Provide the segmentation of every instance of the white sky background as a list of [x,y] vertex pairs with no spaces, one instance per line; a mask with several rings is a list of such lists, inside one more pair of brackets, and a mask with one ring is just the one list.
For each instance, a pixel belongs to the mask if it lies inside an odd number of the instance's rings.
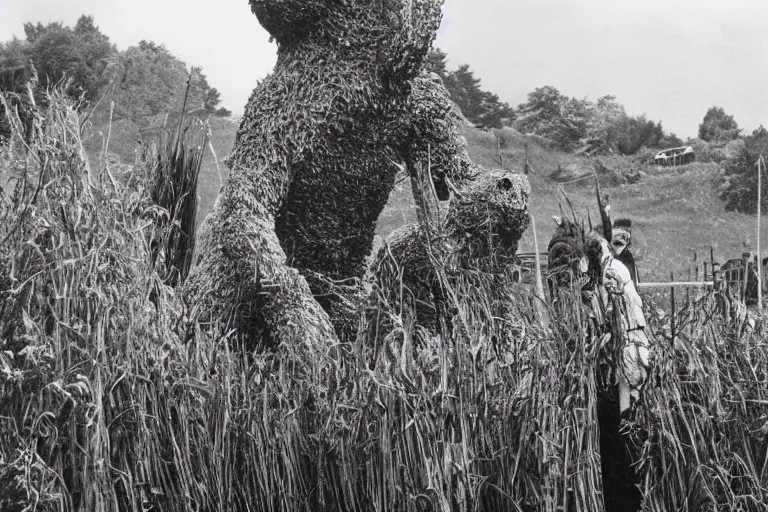
[[[536,87],[551,84],[567,95],[594,100],[605,94],[614,94],[632,116],[644,113],[681,137],[694,136],[708,107],[720,105],[749,133],[761,123],[768,127],[768,0],[459,0],[446,0],[438,44],[448,54],[450,69],[467,62],[485,87],[515,107]],[[81,14],[93,15],[97,26],[122,50],[145,39],[164,45],[189,65],[201,66],[210,84],[222,93],[222,105],[240,114],[256,81],[270,72],[275,62],[275,47],[250,11],[247,0],[131,0],[0,0],[0,41],[10,40],[13,35],[23,38],[23,22],[61,21],[72,27]]]

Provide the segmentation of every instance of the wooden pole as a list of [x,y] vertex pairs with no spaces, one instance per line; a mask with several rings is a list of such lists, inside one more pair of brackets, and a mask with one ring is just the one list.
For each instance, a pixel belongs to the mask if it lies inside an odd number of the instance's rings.
[[746,303],[746,295],[748,275],[749,257],[749,253],[744,253],[746,254],[742,254],[741,261],[741,267],[740,294],[740,299],[742,303]]
[[545,299],[544,294],[543,281],[541,271],[541,264],[539,248],[536,230],[536,226],[533,213],[530,214],[531,226],[533,231],[536,272],[536,290],[537,300],[536,302],[541,322],[544,326],[548,326],[548,316],[544,304]]
[[[670,296],[671,309],[670,326],[671,340],[674,347],[674,343],[676,334],[675,316],[676,312],[675,295],[674,287],[672,285],[670,288]],[[670,278],[671,282],[674,282],[674,273],[670,273]]]
[[524,174],[528,175],[530,171],[530,167],[528,157],[528,143],[526,142],[524,148],[525,146],[525,157],[524,170]]
[[761,314],[763,310],[762,291],[762,266],[761,243],[761,202],[762,198],[761,189],[761,179],[764,163],[763,155],[761,155],[757,163],[758,171],[758,188],[757,192],[758,196],[757,205],[757,239],[756,243],[757,249],[757,287],[758,309]]
[[719,289],[720,283],[719,284],[720,278],[720,270],[719,263],[715,262],[714,255],[714,248],[711,244],[710,249],[710,261],[712,277],[712,281],[714,282],[714,287],[716,290]]
[[[698,258],[698,252],[694,249],[694,280],[698,282],[701,280],[701,269]],[[694,301],[698,301],[702,297],[702,292],[701,288],[697,288],[694,294]],[[704,269],[704,273],[706,273],[706,269]]]
[[[690,305],[691,296],[690,293],[690,288],[686,287],[685,291],[686,295],[685,302],[686,306]],[[690,265],[689,265],[687,269],[687,278],[688,282],[689,282],[693,281],[692,276],[692,271]],[[695,263],[695,255],[694,257],[694,265]]]
[[503,169],[504,165],[502,154],[501,151],[501,139],[497,132],[494,131],[494,135],[496,143],[497,157],[499,161],[499,164]]
[[707,287],[711,287],[715,285],[715,281],[708,281],[685,281],[663,282],[645,282],[636,284],[638,289],[648,288],[679,287],[691,287],[696,288]]

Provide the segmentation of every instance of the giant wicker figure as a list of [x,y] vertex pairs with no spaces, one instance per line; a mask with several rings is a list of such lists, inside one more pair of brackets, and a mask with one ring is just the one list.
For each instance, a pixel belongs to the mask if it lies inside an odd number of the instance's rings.
[[441,0],[250,0],[252,11],[277,42],[278,56],[274,72],[259,84],[249,100],[228,163],[232,173],[207,221],[207,234],[201,242],[201,260],[185,284],[185,295],[196,319],[230,322],[245,337],[264,344],[294,342],[316,347],[325,346],[348,328],[341,298],[328,292],[327,284],[361,277],[373,240],[376,221],[393,187],[397,168],[395,162],[430,161],[437,189],[446,195],[445,176],[459,182],[474,172],[449,98],[440,81],[419,71],[439,25]]

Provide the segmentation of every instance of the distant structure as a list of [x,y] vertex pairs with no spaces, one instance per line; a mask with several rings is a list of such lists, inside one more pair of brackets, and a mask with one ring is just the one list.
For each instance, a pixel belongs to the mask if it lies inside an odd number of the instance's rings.
[[695,154],[693,148],[690,146],[680,146],[682,147],[671,148],[663,150],[657,153],[654,158],[654,164],[661,166],[676,166],[691,163],[695,160]]
[[[758,258],[756,252],[752,251],[744,251],[739,258],[729,259],[722,265],[721,270],[724,285],[730,296],[739,300],[747,305],[753,305],[757,303],[758,297],[757,287],[758,285]],[[768,269],[768,258],[764,253],[761,261],[763,276],[765,276]],[[763,295],[768,293],[768,283],[763,277]]]

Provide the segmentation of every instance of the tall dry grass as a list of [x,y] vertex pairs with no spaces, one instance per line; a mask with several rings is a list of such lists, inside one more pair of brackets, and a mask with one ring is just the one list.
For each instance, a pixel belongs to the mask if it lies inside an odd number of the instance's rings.
[[[400,304],[383,300],[376,305],[391,321],[379,348],[360,340],[337,346],[331,360],[315,361],[299,347],[282,346],[265,353],[246,353],[224,326],[199,325],[153,258],[152,241],[168,234],[157,226],[174,216],[153,197],[157,167],[141,161],[123,176],[113,176],[109,168],[88,169],[80,147],[80,116],[62,94],[53,90],[46,109],[37,113],[32,138],[3,146],[0,245],[0,511],[212,511],[216,510],[340,511],[599,511],[604,509],[597,407],[610,376],[610,356],[597,342],[605,328],[575,290],[566,290],[549,312],[550,326],[542,327],[528,291],[510,285],[500,288],[494,276],[456,272],[447,261],[434,261],[450,303],[452,334],[415,347],[404,342],[415,337]],[[680,313],[675,341],[665,337],[663,325],[652,325],[656,347],[653,370],[632,437],[639,442],[640,472],[646,510],[766,510],[766,362],[763,326],[751,333],[733,327],[719,311],[714,294]]]

